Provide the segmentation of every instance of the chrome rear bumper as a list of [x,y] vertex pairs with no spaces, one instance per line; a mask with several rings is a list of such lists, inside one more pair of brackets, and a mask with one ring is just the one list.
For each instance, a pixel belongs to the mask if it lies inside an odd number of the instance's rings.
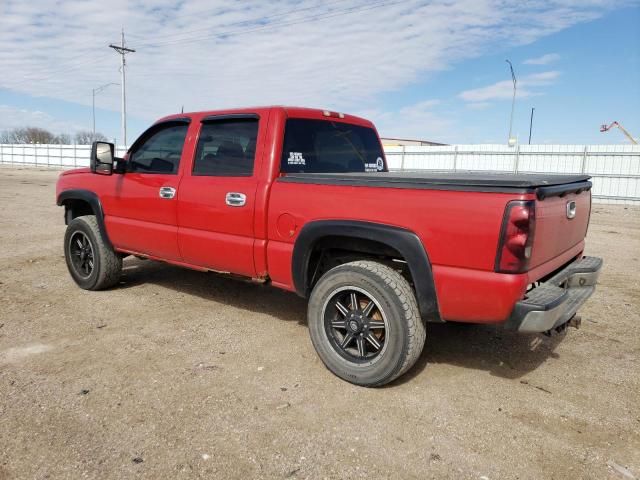
[[572,318],[580,307],[593,294],[603,263],[602,259],[595,257],[585,257],[572,263],[548,280],[527,293],[525,299],[517,302],[509,318],[504,327],[524,332],[547,332],[562,326]]

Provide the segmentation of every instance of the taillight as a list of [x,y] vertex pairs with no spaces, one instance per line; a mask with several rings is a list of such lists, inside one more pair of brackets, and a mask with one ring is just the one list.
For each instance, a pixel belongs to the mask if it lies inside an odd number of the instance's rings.
[[494,270],[501,273],[521,273],[527,271],[532,252],[535,229],[535,201],[512,201],[507,204],[503,220]]

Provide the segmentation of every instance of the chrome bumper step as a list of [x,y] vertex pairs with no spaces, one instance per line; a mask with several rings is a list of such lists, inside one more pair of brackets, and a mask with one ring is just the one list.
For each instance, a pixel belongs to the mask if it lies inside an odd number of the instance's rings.
[[595,286],[603,264],[602,258],[594,257],[586,257],[572,263],[548,280],[527,293],[525,299],[517,302],[509,319],[505,324],[505,328],[515,329],[524,332],[544,332],[552,330],[564,324],[574,317],[578,310],[595,291]]

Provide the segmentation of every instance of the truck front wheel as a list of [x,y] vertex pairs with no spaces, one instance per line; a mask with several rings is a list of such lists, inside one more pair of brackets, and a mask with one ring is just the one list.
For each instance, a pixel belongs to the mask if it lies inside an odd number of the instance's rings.
[[64,244],[65,257],[67,266],[70,273],[77,285],[86,290],[99,290],[108,288],[119,282],[122,266],[122,258],[111,248],[105,243],[100,233],[96,217],[92,214],[75,218],[68,224],[65,235]]
[[311,340],[319,356],[329,370],[339,377],[354,384],[371,387],[384,385],[403,374],[415,364],[423,349],[426,333],[412,288],[403,276],[388,266],[372,261],[354,261],[336,267],[325,273],[315,286],[311,294],[308,309],[308,318]]

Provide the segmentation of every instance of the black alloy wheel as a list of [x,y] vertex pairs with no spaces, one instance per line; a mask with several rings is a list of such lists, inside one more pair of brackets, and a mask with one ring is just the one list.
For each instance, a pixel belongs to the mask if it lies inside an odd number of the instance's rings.
[[76,273],[83,278],[87,278],[91,276],[95,265],[94,260],[94,251],[91,241],[85,233],[80,231],[77,231],[72,234],[69,244],[69,253],[72,265]]
[[362,289],[354,286],[340,288],[334,291],[329,298],[324,309],[324,319],[327,336],[333,349],[346,360],[356,363],[369,362],[382,353],[385,347],[385,335],[387,328],[387,323],[383,311],[374,299]]
[[337,376],[353,384],[371,387],[387,384],[411,368],[419,357],[425,342],[426,332],[412,287],[402,273],[391,266],[368,260],[355,260],[335,267],[325,272],[313,287],[308,304],[308,320],[310,337],[316,351],[326,367]]
[[106,236],[102,236],[96,215],[83,215],[70,220],[65,233],[64,244],[65,259],[70,275],[79,287],[88,290],[102,290],[118,284],[122,267],[122,256],[117,252],[106,241]]

